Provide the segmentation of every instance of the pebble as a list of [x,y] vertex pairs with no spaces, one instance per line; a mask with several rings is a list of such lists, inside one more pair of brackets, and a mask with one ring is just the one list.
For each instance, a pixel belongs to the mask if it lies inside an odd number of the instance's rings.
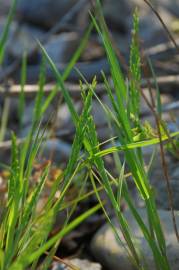
[[[82,260],[82,259],[75,258],[75,259],[70,260],[66,261],[73,265],[77,267],[80,270],[101,270],[102,268],[100,264],[99,263],[95,263],[85,259]],[[70,270],[73,268],[70,268],[64,264],[56,263],[57,262],[53,263],[53,266],[51,270]]]
[[56,1],[48,0],[33,0],[29,1],[25,0],[20,0],[18,1],[17,10],[18,16],[20,20],[37,25],[38,25],[45,28],[50,28],[60,21],[63,17],[74,5],[77,1],[75,0],[54,0]]
[[52,37],[44,47],[45,48],[47,53],[53,61],[53,62],[58,63],[68,63],[72,57],[79,45],[81,40],[79,36],[80,35],[75,32],[72,32],[68,33],[63,33]]
[[8,14],[10,7],[12,3],[11,2],[13,1],[9,0],[1,0],[1,4],[0,15],[5,16],[3,15]]
[[[70,131],[73,131],[74,129],[74,125],[72,121],[71,114],[66,103],[64,103],[60,105],[57,110],[57,120],[55,124],[55,126],[56,130],[60,130],[59,131],[67,129]],[[78,101],[74,103],[75,110],[76,110],[78,114],[79,114],[82,109],[82,105],[80,101]]]
[[[96,234],[92,240],[91,245],[91,252],[95,257],[97,261],[101,262],[101,264],[109,269],[122,270],[133,270],[135,269],[131,263],[125,250],[123,246],[117,241],[111,228],[108,224],[105,224]],[[159,210],[160,219],[164,232],[166,240],[167,249],[167,253],[170,264],[172,270],[179,270],[179,244],[177,241],[174,230],[170,211]],[[131,230],[135,236],[135,239],[139,246],[141,251],[143,251],[144,260],[147,265],[150,266],[149,269],[156,270],[154,263],[151,251],[149,248],[147,243],[136,222],[130,212],[126,210],[125,216],[129,223]],[[147,218],[145,209],[138,209],[140,216],[145,223],[147,223]],[[116,218],[115,217],[112,221],[116,228],[118,232],[120,239],[123,239],[122,234],[119,228]],[[179,212],[176,210],[176,222],[179,229]]]
[[[44,31],[37,27],[31,26],[27,24],[25,24],[21,26],[15,29],[19,29],[15,31],[14,32],[14,33],[8,41],[7,51],[9,56],[15,58],[22,58],[23,54],[26,53],[27,55],[31,55],[32,53],[32,52],[37,45],[37,41],[35,40],[41,40],[41,38],[43,38],[45,33]],[[33,62],[38,60],[38,55],[36,54],[34,54],[32,60],[32,55],[31,57],[31,61],[33,60]],[[12,45],[13,43],[13,47]]]
[[[169,199],[168,196],[167,187],[165,179],[164,180],[159,182],[160,184],[157,185],[156,190],[156,198],[157,206],[162,209],[170,209]],[[172,178],[168,181],[170,181],[171,191],[172,189],[173,205],[174,209],[179,210],[179,195],[178,197],[179,191],[179,178]]]
[[158,5],[159,6],[157,7],[162,6],[171,12],[174,16],[179,17],[179,1],[177,0],[158,0],[160,1],[156,1]]
[[43,157],[47,159],[51,159],[52,160],[56,163],[64,162],[68,161],[69,157],[70,157],[71,149],[71,145],[59,139],[48,139],[47,141],[42,144],[43,153]]
[[[119,0],[121,1],[115,0],[104,0],[103,3],[103,11],[106,21],[108,25],[111,29],[116,30],[124,34],[128,31],[128,27],[131,22],[131,10],[132,8],[131,1]],[[119,13],[122,12],[123,16],[119,16]]]

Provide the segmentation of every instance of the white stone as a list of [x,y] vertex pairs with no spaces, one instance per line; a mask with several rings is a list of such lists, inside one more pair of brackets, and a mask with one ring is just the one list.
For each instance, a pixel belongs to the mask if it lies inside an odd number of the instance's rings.
[[[94,237],[91,243],[91,251],[97,260],[110,269],[121,270],[134,270],[134,267],[130,261],[127,253],[123,246],[117,241],[111,228],[107,223],[100,229]],[[171,270],[179,270],[179,244],[177,241],[174,230],[170,211],[159,210],[159,214],[166,239],[167,253],[169,261],[171,266]],[[145,261],[151,270],[156,269],[153,258],[152,253],[139,227],[130,212],[126,210],[125,216],[129,223],[132,232],[135,236],[135,240],[140,248],[143,254]],[[138,209],[139,214],[144,222],[147,223],[146,213],[145,209]],[[118,225],[117,221],[114,217],[113,223],[117,229],[119,235],[121,239],[124,239]],[[176,211],[176,215],[177,225],[179,229],[179,212]]]

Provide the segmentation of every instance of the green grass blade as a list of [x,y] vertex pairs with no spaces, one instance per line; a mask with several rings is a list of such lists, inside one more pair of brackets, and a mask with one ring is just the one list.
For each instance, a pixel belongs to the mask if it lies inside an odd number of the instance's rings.
[[22,259],[12,265],[9,269],[10,270],[14,270],[18,268],[16,267],[21,267],[18,269],[22,269],[30,264],[37,259],[42,255],[43,255],[45,251],[46,251],[51,247],[58,241],[75,228],[79,225],[86,219],[100,209],[100,205],[99,204],[94,207],[90,209],[83,214],[78,217],[64,228],[61,230],[53,237],[44,244],[44,245],[37,249],[38,250],[30,254],[29,255],[25,260]]
[[[86,98],[85,99],[84,108],[82,113],[79,119],[79,121],[76,129],[76,133],[72,147],[72,149],[69,161],[68,162],[66,169],[64,173],[64,179],[63,188],[64,190],[65,186],[69,184],[69,180],[75,169],[75,166],[77,166],[77,163],[82,145],[84,140],[85,135],[87,126],[87,120],[89,116],[90,110],[91,112],[92,93],[93,92],[89,91]],[[59,209],[59,207],[61,204],[63,197],[64,196],[61,196],[59,201],[56,204],[56,209]]]
[[140,92],[141,72],[141,64],[139,46],[139,39],[138,35],[139,31],[139,21],[138,12],[136,9],[133,16],[133,25],[132,40],[130,52],[130,72],[129,91],[129,106],[128,110],[129,116],[131,113],[135,117],[135,121],[139,121],[138,116],[139,118],[140,106]]
[[0,133],[0,142],[3,141],[5,136],[8,123],[9,112],[10,108],[10,104],[11,102],[9,97],[5,97],[3,109],[1,118]]
[[18,115],[20,128],[22,128],[22,122],[24,113],[25,105],[25,98],[24,89],[26,81],[27,67],[27,57],[25,53],[23,56],[22,62],[21,75],[21,90],[19,98],[18,111]]
[[[160,140],[159,138],[153,138],[148,140],[136,142],[135,143],[131,143],[124,145],[111,147],[107,149],[103,150],[100,151],[95,154],[97,156],[104,156],[112,153],[126,150],[139,148],[144,147],[150,146],[152,145],[159,144]],[[162,142],[170,140],[169,139],[167,135],[163,135],[161,138]],[[170,137],[173,138],[179,135],[179,132],[175,132],[171,133]]]
[[65,86],[64,83],[63,79],[56,67],[52,60],[50,58],[45,50],[42,45],[38,42],[41,49],[46,60],[50,66],[53,72],[56,77],[57,81],[57,83],[65,99],[66,103],[67,104],[73,120],[74,124],[77,124],[78,119],[78,115],[75,109],[72,101],[68,92],[68,91]]
[[78,60],[86,46],[88,41],[89,36],[93,27],[93,24],[91,23],[85,33],[82,39],[78,48],[67,65],[67,66],[62,76],[63,80],[65,81],[68,77],[72,69]]
[[2,63],[4,58],[4,54],[6,42],[7,40],[10,27],[15,11],[17,2],[17,0],[13,0],[12,3],[8,16],[4,29],[2,35],[0,39],[0,66]]
[[20,199],[20,193],[19,172],[19,165],[18,154],[18,150],[16,142],[16,138],[14,134],[12,134],[12,164],[11,166],[12,170],[9,181],[8,186],[8,202],[9,210],[7,222],[7,227],[6,231],[7,231],[5,247],[5,264],[7,268],[9,264],[10,263],[14,253],[14,245],[13,247],[16,231],[16,226],[18,218],[18,214]]
[[[139,224],[140,228],[141,229],[151,248],[155,259],[155,261],[157,264],[158,269],[166,269],[170,269],[168,263],[163,255],[164,254],[161,254],[153,238],[153,236],[152,238],[148,229],[141,218],[137,211],[135,206],[134,206],[127,190],[127,188],[126,184],[124,184],[123,189],[124,197],[127,202],[130,209],[137,223]],[[162,268],[161,267],[161,261],[162,263]]]

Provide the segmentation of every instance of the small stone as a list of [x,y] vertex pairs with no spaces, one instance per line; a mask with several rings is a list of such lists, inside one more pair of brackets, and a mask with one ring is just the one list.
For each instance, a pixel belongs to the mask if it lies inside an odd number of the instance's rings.
[[[168,195],[166,181],[164,178],[162,182],[161,180],[156,187],[156,202],[158,207],[162,209],[170,209],[170,207]],[[179,210],[179,195],[178,197],[179,191],[179,178],[175,178],[174,180],[173,178],[168,181],[170,181],[170,185],[172,193],[173,202],[173,206],[175,210]]]
[[172,178],[174,178],[179,179],[179,167],[177,167],[173,170],[172,174]]
[[[109,129],[108,125],[107,116],[103,108],[100,103],[96,100],[93,101],[92,110],[92,115],[94,119],[95,124],[97,129],[98,137],[100,141],[108,139],[111,132]],[[108,108],[112,110],[112,107],[108,96],[106,95],[104,95],[101,100],[102,103],[106,105],[104,106],[108,106]]]
[[[100,262],[109,269],[122,270],[135,270],[134,266],[132,265],[125,249],[116,239],[112,229],[107,223],[98,231],[92,240],[91,245],[91,251],[95,258]],[[158,211],[163,229],[166,240],[167,249],[167,253],[170,265],[172,270],[179,270],[179,247],[174,230],[170,211],[160,210]],[[125,216],[129,224],[130,228],[141,251],[145,262],[152,270],[156,269],[153,258],[152,253],[139,227],[131,213],[128,211],[126,211]],[[118,232],[119,237],[123,242],[123,237],[121,232],[116,218],[115,217],[112,221]],[[138,209],[139,214],[143,221],[147,224],[147,217],[145,209]],[[176,210],[176,223],[179,228],[179,212]]]
[[7,15],[11,6],[12,2],[11,0],[1,0],[1,1],[0,15],[2,15],[4,16],[6,13]]
[[[17,27],[17,23],[13,21],[13,23],[12,21],[9,29],[8,36],[11,37],[15,31]],[[4,30],[4,28],[6,24],[6,19],[4,18],[0,18],[0,36],[1,36]]]
[[158,7],[162,6],[163,7],[172,13],[174,16],[179,17],[179,4],[178,0],[158,0],[157,3]]
[[[24,113],[23,122],[21,123],[25,126],[28,125],[32,123],[33,117],[35,106],[35,100],[33,100],[28,102],[27,102]],[[41,118],[41,123],[44,124],[48,123],[52,123],[51,116],[53,114],[55,105],[55,102],[51,102]],[[41,107],[43,103],[44,105],[45,100],[46,100],[44,96],[41,102]]]
[[[25,0],[19,0],[17,6],[17,11],[19,19],[26,22],[41,26],[41,27],[50,28],[52,27],[63,18],[63,17],[77,2],[77,0],[46,0],[33,0],[29,1]],[[75,16],[76,18],[80,16]],[[84,13],[81,14],[84,15]]]
[[[81,259],[76,258],[71,260],[66,260],[68,263],[73,265],[79,269],[80,270],[101,270],[102,268],[100,264],[99,263],[95,263],[85,259],[81,260],[83,259]],[[58,263],[54,262],[56,263],[53,263],[53,265],[52,270],[70,270],[73,268],[69,268],[67,265]]]
[[56,163],[69,161],[68,160],[70,156],[71,150],[71,145],[61,140],[57,139],[49,139],[42,144],[43,153],[43,157],[44,157],[47,159],[51,159]]
[[[129,29],[128,27],[131,22],[131,16],[132,6],[130,2],[131,1],[119,0],[121,1],[115,0],[104,0],[103,3],[103,12],[107,23],[109,27],[113,29],[113,30],[117,30],[122,33],[126,33]],[[122,11],[123,16],[119,16],[119,15]]]
[[[37,45],[37,41],[35,40],[41,40],[41,38],[45,36],[44,35],[45,32],[40,29],[39,28],[27,25],[23,25],[16,31],[14,33],[9,40],[7,48],[7,51],[10,56],[14,58],[22,58],[23,54],[25,53],[31,56],[32,52]],[[36,62],[38,59],[38,55],[34,55],[33,58],[33,62],[35,58]],[[13,47],[12,45],[13,43]]]
[[76,266],[79,267],[79,270],[100,270],[102,269],[100,264],[98,263],[91,262],[88,260],[84,260],[76,258],[77,259],[74,259],[70,260],[71,263]]
[[[66,103],[62,103],[64,104],[60,105],[57,111],[57,120],[55,126],[57,133],[62,130],[67,129],[70,131],[74,130],[74,125],[71,118],[71,114]],[[80,112],[82,108],[81,102],[78,101],[74,103],[75,111],[76,109],[77,113],[81,113]]]
[[71,58],[75,52],[77,48],[80,43],[80,39],[79,34],[78,34],[74,32],[69,32],[71,33],[63,33],[59,35],[52,37],[44,47],[45,48],[47,53],[53,61],[53,62],[58,63],[67,63]]

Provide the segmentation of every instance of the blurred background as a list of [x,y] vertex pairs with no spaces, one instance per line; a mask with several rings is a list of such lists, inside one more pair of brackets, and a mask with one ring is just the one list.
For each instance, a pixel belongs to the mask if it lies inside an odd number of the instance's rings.
[[[35,94],[37,93],[40,68],[42,60],[42,53],[36,40],[40,41],[60,72],[63,73],[67,65],[77,49],[80,45],[91,21],[89,12],[94,13],[93,5],[95,1],[81,0],[33,0],[29,1],[25,0],[17,0],[17,3],[8,34],[6,37],[6,48],[2,64],[0,68],[0,105],[4,105],[4,97],[10,96],[8,127],[2,139],[10,139],[10,130],[15,130],[20,138],[23,138],[28,132],[31,125]],[[132,17],[135,7],[139,9],[140,25],[139,33],[141,51],[143,55],[149,57],[152,62],[157,79],[160,85],[160,90],[164,95],[163,99],[166,103],[178,97],[178,93],[177,89],[179,81],[178,73],[179,63],[179,58],[177,50],[169,38],[162,24],[145,0],[101,0],[103,12],[112,38],[113,45],[117,53],[122,70],[127,75],[126,67],[129,61],[129,52],[131,39]],[[103,70],[108,78],[110,75],[110,69],[105,54],[102,43],[94,27],[91,32],[86,46],[75,65],[89,83],[96,75],[98,82],[97,90],[103,100],[107,100],[101,78],[101,71]],[[175,39],[177,44],[179,43],[179,1],[175,0],[152,0],[152,5],[159,14]],[[53,104],[49,109],[44,121],[46,122],[50,112],[55,108],[57,120],[54,123],[55,134],[71,143],[73,128],[69,114],[65,104],[61,100],[61,107]],[[75,105],[78,111],[80,111],[81,105],[79,101],[80,94],[79,81],[80,77],[76,70],[73,68],[66,80],[70,92],[74,99]],[[20,84],[22,80],[22,62],[25,57],[27,65],[25,79],[25,97],[26,105],[22,117],[21,129],[19,127],[18,104],[19,94],[21,90]],[[100,139],[106,139],[107,132],[105,126],[107,124],[100,107],[94,104],[94,115],[97,126],[99,126],[99,133]],[[7,0],[1,0],[0,15],[0,34],[2,36],[7,17],[9,13],[13,13],[10,9],[12,6],[13,1]],[[50,93],[52,86],[55,81],[54,75],[49,66],[47,64],[46,69],[46,93]],[[148,110],[142,102],[144,113]],[[146,88],[146,82],[144,79],[142,87]],[[151,75],[143,74],[143,77],[151,77]],[[170,124],[174,130],[174,124]],[[69,148],[67,144],[65,151]],[[1,106],[1,113],[4,107]]]
[[[36,81],[38,74],[38,64],[41,58],[39,50],[37,48],[36,39],[41,41],[50,56],[58,65],[67,63],[79,45],[83,34],[90,21],[89,14],[89,10],[92,10],[92,1],[78,0],[33,0],[29,1],[23,0],[18,0],[14,20],[10,28],[10,32],[8,37],[6,58],[4,62],[8,65],[15,60],[20,59],[25,51],[28,56],[29,65],[34,67],[29,70],[27,78],[30,82]],[[150,48],[160,44],[165,44],[169,41],[165,31],[159,20],[148,5],[142,0],[105,0],[101,1],[105,18],[110,31],[114,39],[115,44],[127,60],[129,53],[130,40],[131,36],[132,18],[133,11],[136,6],[139,8],[140,22],[140,32],[141,46],[143,50],[150,49],[147,54],[153,56],[157,52],[156,60],[163,60],[163,63],[157,61],[158,72],[176,73],[177,67],[177,58],[173,59],[173,53],[168,60],[168,51],[163,47]],[[87,47],[80,59],[81,62],[93,62],[93,73],[90,68],[86,74],[85,64],[82,70],[89,79],[94,75],[95,71],[99,73],[100,68],[107,69],[104,62],[96,61],[104,59],[104,52],[97,34],[94,29],[92,33]],[[179,29],[179,24],[178,20],[179,14],[179,4],[177,0],[153,0],[151,2],[160,15],[171,32],[177,36]],[[2,32],[3,26],[12,1],[8,0],[1,0],[0,19],[0,31]],[[75,80],[77,76],[72,72],[70,79]],[[18,70],[12,76],[18,80]],[[52,79],[52,75],[48,74],[48,80]],[[161,59],[158,55],[163,52]],[[169,60],[171,64],[169,68],[168,62]]]
[[[60,72],[63,73],[70,60],[81,43],[91,21],[89,11],[94,13],[93,5],[95,1],[83,0],[18,0],[7,37],[4,57],[0,67],[0,114],[2,118],[0,129],[0,162],[10,163],[11,131],[14,130],[20,143],[29,132],[31,127],[35,96],[39,88],[38,83],[42,60],[42,54],[36,40],[40,41]],[[111,35],[113,45],[117,53],[122,70],[127,75],[126,66],[129,62],[129,55],[133,12],[137,6],[139,12],[140,24],[139,35],[142,55],[151,59],[161,94],[163,118],[167,123],[169,130],[173,132],[179,130],[179,94],[178,90],[179,80],[179,50],[175,47],[159,19],[145,0],[103,0],[101,3],[105,19]],[[49,107],[42,120],[42,126],[48,127],[48,132],[44,148],[43,156],[38,162],[43,165],[46,160],[51,160],[54,165],[52,172],[52,178],[63,170],[69,157],[75,132],[67,106],[59,93]],[[100,38],[95,29],[92,29],[86,46],[75,65],[89,83],[96,76],[98,84],[96,91],[103,103],[110,104],[102,79],[101,72],[103,70],[110,81],[110,70]],[[85,244],[104,221],[104,216],[101,214],[94,217],[73,233],[62,244],[60,254],[73,254]],[[179,46],[179,0],[151,0],[152,5],[158,13]],[[81,100],[81,90],[79,85],[80,75],[73,68],[65,82],[73,99],[77,111],[80,112],[82,107]],[[94,100],[92,111],[98,132],[99,140],[103,141],[109,138],[108,124],[103,111],[96,100]],[[165,185],[161,183],[163,177],[160,162],[156,160],[153,180],[159,194],[157,205],[163,209],[168,209],[167,196],[164,191]],[[172,177],[171,181],[174,194],[174,201],[175,209],[179,209],[179,199],[178,195],[179,185],[178,181],[179,175],[178,165],[173,158],[168,157],[169,169]],[[0,0],[0,34],[2,38],[4,29],[13,1],[9,0]],[[55,85],[55,78],[48,64],[46,68],[45,89],[47,97]],[[142,99],[141,104],[141,116],[144,122],[148,120],[154,127],[154,120],[150,110]],[[22,65],[26,58],[26,72],[24,80],[24,107],[19,110],[19,98],[22,88]],[[151,74],[144,73],[142,77],[142,89],[147,90],[147,79],[151,79]],[[0,174],[0,195],[7,187],[2,180],[7,178],[3,171]],[[86,209],[97,200],[92,197],[92,201],[88,201],[81,205],[78,210]],[[108,157],[106,161],[108,169],[113,170],[113,161]],[[83,269],[100,270],[101,266],[92,265]],[[48,195],[48,188],[38,207],[43,208],[43,202]],[[133,185],[129,182],[134,199],[136,195]],[[147,160],[151,154],[150,148],[144,154]],[[38,166],[35,167],[34,180],[38,175]],[[79,190],[75,186],[73,192],[73,199]],[[156,92],[151,81],[153,94],[156,98]],[[140,205],[140,200],[136,196],[136,203]]]

